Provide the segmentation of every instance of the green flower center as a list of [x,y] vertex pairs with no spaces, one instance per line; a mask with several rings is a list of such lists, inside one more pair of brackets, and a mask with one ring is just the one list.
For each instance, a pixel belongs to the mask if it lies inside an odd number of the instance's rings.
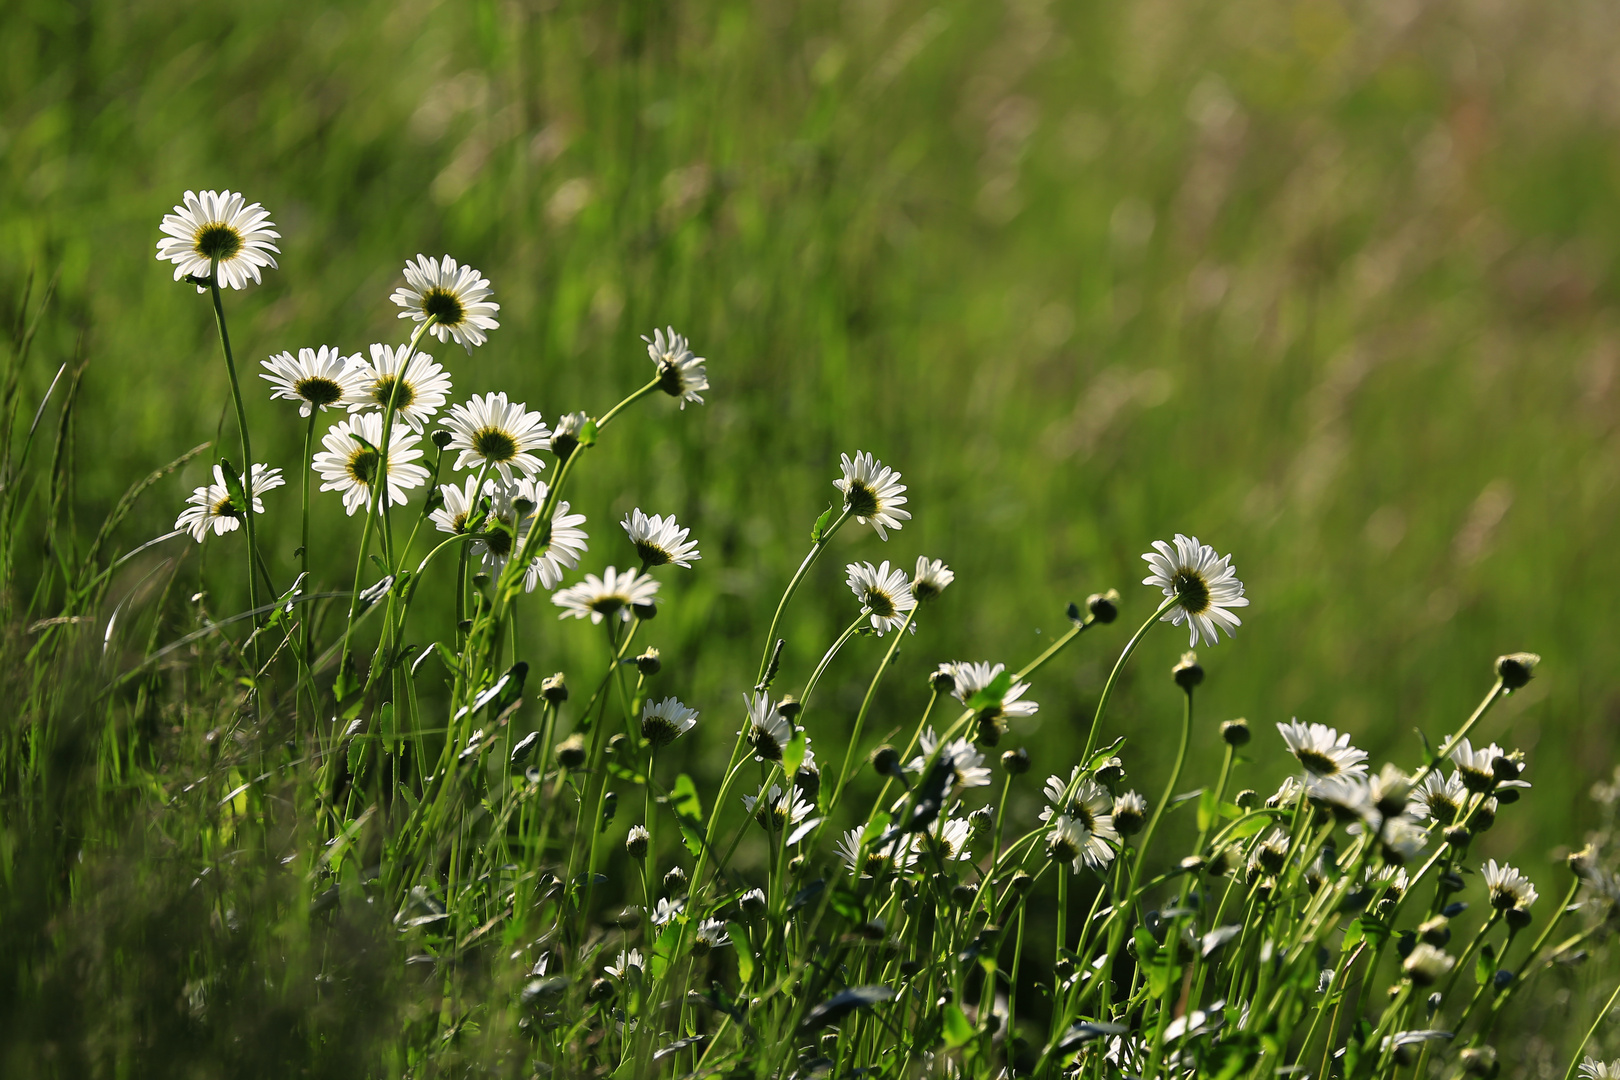
[[471,440],[473,449],[487,461],[498,463],[508,461],[518,454],[518,444],[510,434],[497,428],[486,427],[478,431]]
[[342,396],[342,389],[335,381],[322,377],[309,377],[294,383],[294,391],[304,400],[316,406],[325,407],[336,403]]
[[465,316],[465,309],[460,299],[454,293],[437,287],[429,289],[423,297],[422,306],[424,313],[435,318],[436,323],[441,326],[452,327],[462,322]]
[[376,475],[379,455],[375,450],[361,448],[352,452],[348,464],[348,470],[352,478],[361,485],[369,487]]
[[856,517],[869,517],[874,515],[878,509],[879,505],[876,493],[870,488],[858,481],[852,481],[846,495],[846,506]]
[[1197,615],[1207,610],[1210,605],[1210,590],[1202,575],[1190,569],[1180,569],[1175,574],[1172,583],[1179,605],[1190,614]]
[[210,223],[198,230],[194,242],[194,249],[199,255],[212,260],[225,261],[239,253],[243,246],[242,238],[235,228],[222,223]]
[[408,381],[401,381],[394,375],[386,375],[378,378],[373,386],[372,393],[373,399],[380,406],[386,409],[391,395],[394,397],[394,404],[397,412],[406,410],[415,402],[416,394],[414,388]]

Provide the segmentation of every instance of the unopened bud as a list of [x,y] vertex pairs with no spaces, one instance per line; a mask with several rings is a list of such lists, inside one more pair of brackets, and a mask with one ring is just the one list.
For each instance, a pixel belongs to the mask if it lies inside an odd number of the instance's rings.
[[761,890],[756,888],[744,894],[739,900],[739,906],[744,918],[750,921],[756,921],[764,917],[767,912],[767,906],[764,894]]
[[1105,624],[1114,622],[1117,617],[1120,596],[1117,590],[1111,589],[1103,593],[1090,595],[1087,599],[1087,608],[1092,617],[1096,622]]
[[596,978],[591,985],[588,992],[589,1000],[601,1002],[610,999],[615,995],[616,990],[614,984],[606,978]]
[[1246,719],[1238,718],[1223,723],[1221,727],[1221,734],[1224,742],[1233,747],[1242,747],[1250,742],[1252,735]]
[[679,866],[675,866],[663,877],[663,887],[665,892],[671,895],[676,895],[684,891],[688,880],[686,872]]
[[1211,855],[1206,870],[1211,876],[1224,877],[1231,872],[1233,866],[1232,851],[1229,844],[1220,848]]
[[604,795],[601,824],[603,830],[612,822],[616,814],[618,802],[618,792],[610,791]]
[[870,759],[874,768],[880,775],[889,776],[899,775],[900,754],[892,745],[884,744],[875,750]]
[[977,895],[977,891],[969,885],[959,884],[953,887],[951,891],[952,900],[959,907],[966,908],[974,901]]
[[577,734],[569,736],[557,746],[557,759],[560,766],[566,770],[575,770],[580,768],[586,763],[587,753],[583,736]]
[[1449,919],[1442,915],[1437,915],[1422,923],[1418,928],[1417,932],[1422,941],[1436,947],[1443,947],[1450,941],[1451,933],[1449,926]]
[[1497,1057],[1495,1049],[1487,1044],[1483,1046],[1466,1048],[1459,1053],[1459,1060],[1467,1073],[1478,1076],[1485,1076],[1490,1074],[1496,1065]]
[[564,674],[559,672],[544,679],[541,684],[541,694],[544,700],[553,705],[559,705],[567,701],[569,696]]
[[1491,767],[1493,776],[1499,783],[1518,779],[1523,769],[1521,751],[1515,751],[1511,754],[1499,756],[1492,760]]
[[1459,825],[1447,827],[1444,831],[1443,836],[1446,843],[1455,848],[1465,848],[1470,841],[1472,837],[1468,829]]
[[1033,876],[1023,871],[1019,871],[1013,875],[1010,883],[1013,890],[1021,893],[1026,891],[1033,886],[1035,880]]
[[796,877],[802,874],[808,865],[806,855],[800,854],[793,857],[788,864],[788,871],[790,875]]
[[1533,918],[1532,914],[1528,909],[1520,907],[1514,907],[1507,910],[1504,914],[1504,918],[1511,930],[1517,931],[1528,927],[1531,923]]
[[640,860],[645,859],[648,851],[650,834],[644,826],[638,825],[631,828],[626,840],[626,850],[631,857]]
[[1258,799],[1258,793],[1252,789],[1242,789],[1234,798],[1234,803],[1241,808],[1246,809],[1250,809],[1254,807]]
[[777,704],[777,713],[792,723],[802,711],[802,704],[794,695],[787,695]]
[[649,601],[639,602],[632,605],[632,612],[635,618],[644,622],[653,620],[659,613],[655,602]]
[[929,686],[938,693],[953,694],[956,690],[956,681],[952,665],[943,664],[928,676]]
[[1021,747],[1014,750],[1008,750],[1001,755],[1001,762],[1004,769],[1012,775],[1022,775],[1028,772],[1031,766],[1030,757],[1026,748]]
[[630,750],[631,746],[629,737],[622,732],[611,737],[608,743],[608,753],[617,758],[624,758]]
[[1179,868],[1182,872],[1189,873],[1195,873],[1202,870],[1206,865],[1206,861],[1204,857],[1197,855],[1191,855],[1180,860]]
[[1527,652],[1521,652],[1498,657],[1495,665],[1497,674],[1502,681],[1504,689],[1510,692],[1520,688],[1527,684],[1533,676],[1534,669],[1540,661],[1540,655]]
[[1584,880],[1590,876],[1596,864],[1596,852],[1593,846],[1589,843],[1581,849],[1570,853],[1567,857],[1567,864],[1573,874]]
[[1495,824],[1498,802],[1497,798],[1487,798],[1476,808],[1470,819],[1474,832],[1481,833],[1490,829]]
[[452,432],[442,429],[434,431],[430,437],[432,442],[438,449],[442,450],[446,448],[452,440],[454,436]]
[[1204,679],[1204,670],[1198,663],[1196,653],[1188,650],[1172,670],[1174,680],[1179,687],[1188,691],[1201,684]]
[[1006,728],[1001,717],[981,713],[977,718],[976,741],[986,746],[993,747],[999,743]]
[[652,676],[658,674],[661,669],[660,651],[655,647],[650,647],[636,657],[635,662],[639,673],[644,676]]

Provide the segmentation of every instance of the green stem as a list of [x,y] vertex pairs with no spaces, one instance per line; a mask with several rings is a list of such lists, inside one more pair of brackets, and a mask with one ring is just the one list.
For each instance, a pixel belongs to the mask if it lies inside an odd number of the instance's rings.
[[[1097,706],[1081,759],[1082,766],[1088,763],[1095,748],[1098,731],[1119,676],[1133,652],[1148,631],[1178,601],[1175,596],[1165,600],[1128,641],[1107,680]],[[1029,670],[1033,670],[1039,664],[1032,664]]]
[[[217,274],[217,261],[211,261],[209,287],[217,326],[227,370],[235,414],[239,426],[243,459],[241,477],[246,505],[243,509],[248,550],[248,580],[250,607],[256,609],[260,606],[255,573],[255,563],[257,548],[252,482],[253,463],[249,430],[232,347],[230,341]],[[260,619],[256,616],[254,622],[257,627]]]
[[864,722],[879,684],[892,663],[899,646],[905,635],[912,627],[918,608],[914,607],[908,614],[903,626],[894,633],[894,638],[879,667],[871,679],[854,723],[833,795],[827,807],[829,813],[837,805],[842,791],[850,776],[850,767],[860,740]]
[[782,616],[800,584],[833,536],[852,516],[851,510],[846,506],[843,511],[813,544],[810,550],[791,579],[772,618],[767,633],[756,679],[756,684],[763,681],[773,648],[777,629]]
[[1577,1047],[1563,1080],[1572,1080],[1576,1073],[1585,1048],[1595,1034],[1598,1028],[1620,998],[1620,985],[1617,985],[1615,990],[1610,996],[1604,1006],[1600,1009],[1582,1041]]

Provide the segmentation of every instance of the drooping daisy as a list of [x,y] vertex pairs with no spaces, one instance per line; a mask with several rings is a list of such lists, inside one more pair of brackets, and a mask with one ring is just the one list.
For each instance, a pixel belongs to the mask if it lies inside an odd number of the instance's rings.
[[[336,490],[342,493],[346,512],[351,516],[368,505],[379,464],[379,450],[383,450],[382,415],[377,413],[354,415],[333,426],[322,439],[324,451],[314,455],[313,466],[323,479],[320,491]],[[425,483],[429,476],[428,470],[414,463],[424,455],[418,446],[419,436],[409,433],[403,424],[395,424],[387,441],[386,462],[387,504],[400,505],[406,503],[408,491]],[[364,444],[353,436],[365,439]]]
[[[442,505],[430,513],[430,519],[440,531],[453,534],[459,534],[465,531],[478,503],[477,478],[469,475],[460,488],[454,485],[440,485]],[[489,485],[486,481],[486,491]]]
[[485,331],[500,327],[495,317],[500,305],[488,299],[492,294],[489,281],[475,268],[461,265],[447,254],[438,262],[419,253],[415,261],[408,261],[403,270],[407,284],[391,294],[391,300],[404,309],[399,317],[420,323],[432,316],[435,321],[429,331],[442,343],[453,339],[470,353],[473,346],[484,344],[487,339]]
[[687,540],[690,530],[679,526],[673,514],[666,517],[656,515],[648,516],[638,507],[625,517],[621,524],[643,562],[644,569],[669,564],[690,568],[692,562],[701,558],[696,541]]
[[1484,880],[1488,890],[1492,906],[1498,910],[1528,909],[1539,896],[1532,882],[1508,864],[1499,864],[1493,859],[1488,861],[1483,871]]
[[209,191],[198,193],[187,190],[182,203],[162,219],[161,230],[167,236],[157,243],[157,259],[175,263],[174,281],[188,277],[207,278],[216,266],[220,286],[242,290],[250,276],[255,283],[261,282],[260,268],[277,266],[274,255],[280,251],[274,242],[280,235],[260,203],[247,204],[241,193]]
[[1419,819],[1431,818],[1442,826],[1448,826],[1456,822],[1468,801],[1468,793],[1460,775],[1456,771],[1444,779],[1437,770],[1429,773],[1412,793],[1413,798],[1408,807],[1412,816]]
[[731,943],[726,931],[726,923],[717,919],[709,919],[699,923],[691,948],[694,955],[703,956],[713,949]]
[[[1399,865],[1412,861],[1420,854],[1428,843],[1429,833],[1424,829],[1405,817],[1396,817],[1383,820],[1378,836],[1382,846],[1382,853],[1388,862]],[[1352,825],[1352,832],[1360,827]]]
[[[1006,665],[974,662],[959,662],[950,665],[955,687],[953,695],[965,705],[976,695],[990,686]],[[1022,700],[1022,696],[1030,688],[1028,683],[1014,682],[1001,696],[1000,702],[987,705],[983,709],[999,717],[1020,718],[1034,715],[1039,709],[1038,702]]]
[[643,336],[642,340],[647,343],[649,356],[657,366],[658,387],[668,395],[678,398],[683,411],[687,402],[703,403],[703,399],[698,392],[709,389],[704,358],[694,356],[685,337],[678,334],[671,327],[666,330],[655,329],[653,338]]
[[781,761],[783,748],[793,739],[793,728],[787,719],[781,715],[776,704],[766,694],[756,693],[744,696],[747,717],[742,735],[755,752],[758,761]]
[[363,362],[358,354],[344,358],[336,347],[320,345],[319,349],[301,348],[296,358],[287,350],[261,362],[267,372],[260,375],[273,386],[272,399],[286,399],[300,402],[300,416],[307,418],[315,408],[325,409],[342,404],[343,399],[355,391],[362,376],[360,366]]
[[[958,738],[948,742],[940,753],[940,762],[948,762],[953,774],[952,787],[958,793],[969,788],[987,786],[992,783],[993,775],[992,770],[984,766],[985,757],[972,743],[965,739]],[[921,753],[905,766],[908,772],[921,773],[939,745],[938,734],[930,726],[920,739]]]
[[[550,589],[555,588],[562,579],[563,570],[577,567],[580,557],[587,549],[588,534],[580,527],[586,520],[585,515],[570,513],[570,502],[561,499],[552,511],[550,540],[540,554],[532,557],[525,571],[525,590],[532,593],[538,585]],[[534,500],[542,507],[548,495],[548,485],[537,480],[533,485]]]
[[[210,530],[221,536],[239,528],[243,514],[230,493],[222,467],[216,464],[213,471],[214,482],[194,490],[187,500],[187,505],[176,520],[175,529],[188,531],[198,543],[202,543]],[[264,506],[259,497],[262,493],[281,486],[285,483],[281,470],[255,463],[250,471],[249,482],[253,495],[253,513],[264,514]]]
[[1401,815],[1408,810],[1412,793],[1411,778],[1395,765],[1386,762],[1378,774],[1369,776],[1369,798],[1379,812],[1387,816]]
[[917,562],[911,585],[912,594],[919,601],[928,601],[938,596],[954,579],[954,574],[942,560],[931,560],[924,556],[919,556]]
[[892,570],[886,560],[876,567],[869,563],[852,563],[847,565],[846,583],[861,604],[864,613],[869,613],[871,624],[879,635],[904,625],[918,602],[911,592],[904,571],[897,567]]
[[774,783],[763,800],[750,796],[742,796],[742,800],[747,811],[752,814],[761,826],[769,831],[779,831],[789,826],[798,824],[810,815],[815,809],[814,805],[802,799],[797,788],[791,785],[785,793]]
[[973,828],[968,820],[956,818],[950,819],[939,817],[926,830],[934,842],[935,848],[942,861],[965,860],[972,858],[968,848]]
[[1470,792],[1486,793],[1501,788],[1528,788],[1530,784],[1517,780],[1520,770],[1517,753],[1511,755],[1495,743],[1474,750],[1468,739],[1463,738],[1449,756],[1457,766],[1463,783]]
[[621,980],[631,977],[638,977],[644,969],[644,962],[642,954],[636,948],[625,951],[621,950],[615,961],[605,966],[606,973]]
[[411,353],[408,346],[370,345],[371,361],[356,357],[355,385],[344,397],[350,413],[371,409],[386,410],[389,400],[393,398],[396,417],[402,419],[415,431],[420,433],[426,420],[431,419],[445,403],[451,388],[451,380],[442,367],[429,356],[419,352]]
[[622,621],[629,622],[635,605],[651,603],[659,588],[657,581],[632,569],[621,572],[609,566],[602,577],[588,573],[582,582],[553,594],[552,601],[565,609],[558,617],[588,618],[599,625],[604,618],[617,614]]
[[863,524],[870,522],[881,539],[887,540],[887,529],[899,530],[912,515],[901,507],[908,501],[904,493],[907,487],[900,482],[901,474],[877,461],[869,452],[860,452],[852,459],[846,454],[841,454],[842,478],[833,482],[843,494],[845,508]]
[[1329,777],[1345,774],[1366,778],[1366,753],[1350,745],[1349,736],[1319,723],[1301,724],[1296,719],[1286,724],[1279,722],[1277,727],[1289,749],[1309,773],[1319,777]]
[[671,696],[655,704],[649,700],[643,707],[641,722],[642,735],[655,747],[665,746],[694,727],[698,712]]
[[1176,534],[1173,545],[1163,541],[1154,541],[1155,551],[1142,556],[1153,572],[1142,583],[1160,588],[1166,598],[1175,598],[1176,603],[1161,619],[1176,625],[1186,622],[1189,627],[1189,647],[1197,646],[1200,636],[1211,646],[1217,643],[1217,627],[1225,629],[1229,637],[1241,620],[1228,609],[1249,605],[1242,582],[1237,579],[1228,556],[1218,558],[1212,547],[1200,544],[1197,538]]
[[504,391],[471,398],[467,403],[453,405],[443,423],[453,434],[446,448],[460,451],[454,465],[456,469],[490,466],[510,483],[515,470],[532,477],[545,466],[533,452],[548,446],[550,434],[538,412],[528,412],[524,403],[510,404]]

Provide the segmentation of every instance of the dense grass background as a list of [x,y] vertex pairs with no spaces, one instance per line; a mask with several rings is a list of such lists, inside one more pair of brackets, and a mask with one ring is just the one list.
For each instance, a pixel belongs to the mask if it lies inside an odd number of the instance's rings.
[[[270,208],[284,235],[280,270],[229,301],[243,361],[322,342],[352,350],[403,335],[387,297],[409,255],[449,251],[494,280],[503,326],[475,356],[436,346],[464,395],[501,388],[546,413],[604,409],[651,371],[637,336],[671,322],[711,359],[709,404],[679,412],[661,398],[595,452],[570,499],[590,517],[589,570],[630,559],[616,520],[632,506],[678,514],[704,545],[698,570],[673,577],[653,641],[665,650],[664,686],[705,711],[713,739],[685,746],[692,769],[717,769],[769,610],[830,498],[839,450],[869,449],[905,472],[917,519],[884,546],[867,530],[847,530],[796,605],[786,683],[794,687],[852,611],[841,562],[943,556],[960,573],[885,686],[880,721],[898,724],[920,705],[922,674],[942,659],[1025,660],[1062,628],[1065,602],[1118,585],[1129,623],[1151,610],[1138,556],[1153,539],[1186,530],[1232,553],[1254,601],[1238,639],[1207,651],[1206,717],[1249,716],[1268,752],[1243,782],[1264,788],[1283,773],[1270,724],[1294,716],[1339,725],[1379,759],[1415,759],[1414,726],[1441,736],[1488,688],[1491,657],[1520,647],[1544,654],[1540,678],[1491,717],[1482,735],[1526,749],[1535,790],[1483,842],[1482,851],[1552,851],[1596,819],[1585,792],[1614,767],[1620,689],[1615,675],[1620,376],[1615,54],[1620,22],[1603,4],[1382,3],[844,3],[132,3],[11,0],[0,9],[0,295],[16,296],[29,269],[62,277],[29,377],[34,398],[64,359],[89,358],[76,446],[79,516],[95,522],[133,478],[216,434],[229,401],[206,302],[152,259],[159,219],[186,187],[238,188]],[[1042,673],[1039,720],[1009,738],[1039,747],[1037,768],[1066,769],[1124,629]],[[1114,713],[1144,791],[1159,782],[1162,733],[1178,707],[1165,673],[1185,639],[1152,636]],[[537,598],[524,617],[523,652],[538,668],[584,675],[600,640]],[[293,468],[301,434],[295,413],[261,395],[249,407],[263,457]],[[122,533],[125,548],[168,528],[204,461],[152,493]],[[298,500],[277,491],[263,533],[289,580]],[[857,698],[878,652],[863,642],[840,658],[823,693]],[[320,495],[317,535],[349,546],[359,525]],[[816,737],[834,745],[848,712],[825,710]],[[1551,862],[1532,855],[1524,869],[1557,896]]]

